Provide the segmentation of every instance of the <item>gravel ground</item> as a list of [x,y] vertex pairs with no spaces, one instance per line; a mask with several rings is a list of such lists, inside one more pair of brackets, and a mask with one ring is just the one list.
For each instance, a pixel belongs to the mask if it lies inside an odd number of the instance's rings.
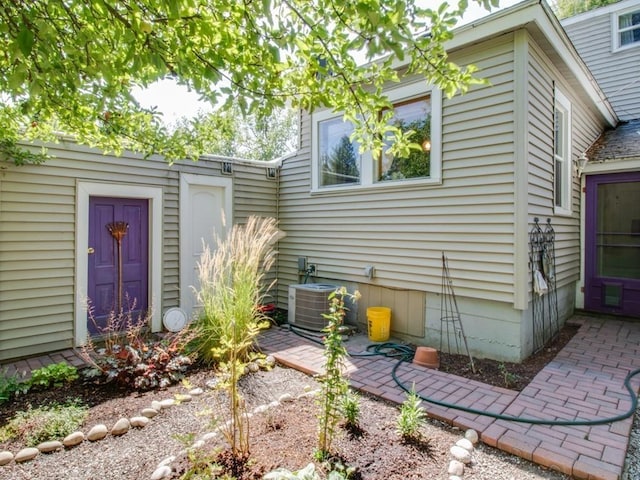
[[[34,461],[0,467],[0,480],[47,479],[72,480],[149,479],[161,461],[171,455],[176,455],[185,448],[185,435],[192,434],[188,444],[212,428],[207,415],[202,415],[203,410],[215,408],[220,404],[219,393],[205,388],[205,394],[189,402],[164,410],[144,429],[132,429],[122,437],[107,436],[104,440],[93,443],[86,441],[77,447],[50,454],[41,454]],[[474,454],[474,466],[463,476],[464,480],[472,479],[491,480],[558,480],[570,478],[561,474],[543,469],[527,461],[481,444]],[[270,372],[261,372],[244,377],[242,387],[249,409],[272,402],[286,392],[296,396],[315,385],[313,379],[293,370],[278,367]],[[628,456],[628,467],[624,479],[633,480],[640,478],[640,426],[637,415]],[[459,438],[465,433],[436,422],[431,422],[431,435],[442,436],[442,441],[452,442],[451,438]],[[203,386],[208,378],[201,376],[190,380],[193,386]],[[445,468],[440,476],[427,478],[449,479]],[[146,406],[149,402],[148,396],[136,400]],[[114,418],[110,423],[102,419],[109,427],[118,419]],[[368,480],[379,480],[373,477],[362,477]],[[167,398],[165,393],[156,399]],[[380,455],[384,454],[383,446]]]
[[629,445],[625,462],[625,468],[622,476],[622,480],[636,480],[640,479],[640,406],[636,411],[629,441]]

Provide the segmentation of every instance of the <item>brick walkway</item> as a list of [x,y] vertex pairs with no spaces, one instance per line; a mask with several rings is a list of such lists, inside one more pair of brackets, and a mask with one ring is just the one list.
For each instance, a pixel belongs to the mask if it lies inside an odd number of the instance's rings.
[[6,375],[12,375],[17,374],[23,376],[24,379],[29,379],[31,371],[56,363],[65,362],[77,368],[85,367],[87,365],[76,350],[69,349],[69,350],[60,351],[36,357],[33,357],[2,365],[2,370],[6,369]]
[[[397,370],[398,378],[409,387],[415,384],[416,391],[430,399],[506,415],[546,420],[588,420],[608,418],[627,412],[632,404],[622,382],[629,372],[640,367],[640,324],[608,319],[580,317],[582,324],[578,332],[556,358],[546,366],[522,392],[516,392],[404,362]],[[595,426],[545,426],[501,420],[426,403],[425,408],[430,416],[464,429],[475,428],[484,443],[580,479],[597,480],[617,480],[621,478],[633,417],[618,422]],[[265,352],[273,354],[279,362],[310,374],[320,373],[323,362],[321,347],[283,328],[273,328],[261,334],[260,345]],[[404,402],[405,394],[392,378],[391,371],[397,361],[390,358],[350,356],[348,363],[351,386],[396,403]],[[346,343],[351,353],[362,352],[362,347]],[[640,375],[631,383],[636,392],[640,386]]]

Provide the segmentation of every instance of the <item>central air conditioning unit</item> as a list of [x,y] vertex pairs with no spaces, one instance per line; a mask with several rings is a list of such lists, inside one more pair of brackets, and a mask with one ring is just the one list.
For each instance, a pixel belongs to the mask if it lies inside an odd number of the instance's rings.
[[321,315],[329,312],[329,295],[339,287],[328,284],[297,284],[289,286],[288,305],[288,320],[289,324],[302,328],[315,331],[321,331],[327,324],[327,320]]

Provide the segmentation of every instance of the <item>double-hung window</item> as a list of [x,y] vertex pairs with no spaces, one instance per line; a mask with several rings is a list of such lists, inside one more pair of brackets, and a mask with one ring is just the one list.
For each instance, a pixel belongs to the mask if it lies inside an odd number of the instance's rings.
[[571,152],[571,104],[568,98],[558,90],[556,88],[555,93],[554,120],[554,204],[556,213],[563,214],[571,214],[572,177]]
[[635,10],[628,10],[617,13],[613,15],[614,49],[619,49],[634,46],[640,46],[640,9],[636,8]]
[[393,114],[390,123],[404,132],[412,130],[411,142],[420,145],[421,149],[412,149],[406,158],[391,154],[389,142],[385,144],[380,154],[374,157],[370,152],[360,152],[360,145],[350,139],[354,128],[352,124],[344,121],[341,114],[327,110],[312,114],[312,190],[317,192],[363,188],[382,188],[402,185],[439,183],[441,178],[441,92],[420,82],[389,90],[388,95],[393,105]]

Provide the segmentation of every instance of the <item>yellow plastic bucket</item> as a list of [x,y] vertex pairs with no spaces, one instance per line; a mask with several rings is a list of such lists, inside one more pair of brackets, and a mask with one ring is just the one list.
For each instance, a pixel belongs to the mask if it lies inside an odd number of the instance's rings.
[[368,307],[367,310],[368,332],[368,337],[370,341],[379,342],[383,342],[388,340],[390,335],[390,329],[391,309],[387,307]]

